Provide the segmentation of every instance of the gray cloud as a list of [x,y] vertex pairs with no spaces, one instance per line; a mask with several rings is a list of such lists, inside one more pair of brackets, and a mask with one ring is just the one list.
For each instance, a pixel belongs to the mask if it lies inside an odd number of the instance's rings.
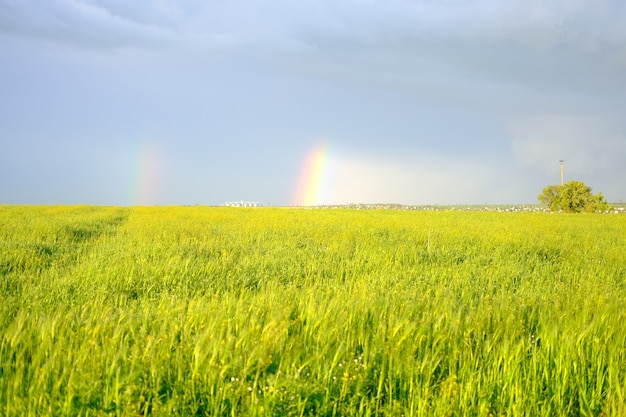
[[360,0],[340,1],[307,1],[299,2],[262,0],[218,2],[181,1],[53,0],[42,2],[31,0],[0,0],[0,32],[68,43],[83,47],[104,48],[173,46],[182,49],[251,55],[292,69],[310,65],[309,74],[345,78],[362,77],[366,83],[388,83],[390,79],[404,87],[426,82],[446,84],[448,79],[458,75],[475,79],[518,84],[541,91],[547,88],[559,91],[601,91],[606,94],[623,94],[626,88],[622,80],[626,72],[626,7],[623,2],[607,0],[511,1],[477,0],[473,1],[391,0],[383,3]]
[[359,0],[337,1],[302,1],[236,0],[227,2],[188,0],[183,1],[147,0],[130,2],[115,0],[53,0],[41,3],[33,0],[3,0],[0,4],[0,29],[25,35],[42,36],[58,35],[61,41],[78,34],[96,39],[115,29],[118,38],[131,43],[140,35],[145,38],[155,38],[163,30],[170,30],[180,36],[237,35],[241,38],[265,35],[267,40],[282,38],[295,38],[319,47],[356,46],[370,47],[450,40],[472,43],[494,43],[516,44],[543,52],[564,44],[574,49],[590,51],[603,47],[622,47],[626,38],[626,29],[622,23],[626,15],[626,7],[621,1],[607,0],[512,1],[478,0],[472,1],[392,0],[381,2]]
[[577,116],[558,114],[545,114],[522,119],[513,124],[513,132],[512,149],[519,164],[538,169],[546,173],[555,172],[559,160],[566,160],[568,174],[575,177],[588,176],[596,174],[610,172],[622,166],[626,156],[626,127],[605,117]]
[[0,31],[9,34],[31,38],[37,38],[66,43],[84,48],[113,49],[129,46],[153,46],[162,45],[172,41],[172,35],[166,27],[154,25],[131,19],[127,16],[116,14],[102,5],[76,0],[54,0],[43,2],[31,0],[20,0],[14,1],[8,0],[0,2]]
[[[355,72],[371,71],[376,74],[391,68],[396,70],[395,77],[411,82],[407,74],[469,77],[522,85],[541,91],[546,89],[558,91],[624,91],[624,85],[621,81],[626,70],[626,35],[622,22],[626,20],[626,11],[619,3],[603,2],[532,2],[465,2],[452,5],[425,1],[409,3],[399,1],[390,5],[387,13],[365,7],[355,7],[353,13],[347,16],[336,13],[334,17],[342,20],[340,24],[313,27],[304,25],[296,32],[296,36],[332,57],[335,61],[350,65],[358,58]],[[323,17],[311,23],[328,22]]]
[[[485,198],[490,201],[507,198],[512,188],[488,179],[499,177],[500,167],[484,156],[493,153],[519,171],[518,188],[531,176],[534,180],[524,195],[532,201],[560,158],[566,159],[568,174],[593,176],[601,186],[611,171],[622,172],[626,127],[622,121],[626,98],[626,3],[620,0],[389,0],[384,2],[368,0],[234,0],[228,1],[178,0],[0,0],[0,47],[6,62],[0,69],[4,135],[11,129],[22,136],[67,138],[68,143],[111,129],[120,143],[145,130],[187,142],[199,137],[235,161],[244,150],[282,131],[276,150],[320,132],[346,148],[334,197],[400,200],[406,195],[416,202],[428,197],[447,203],[454,187],[458,202]],[[48,123],[41,131],[24,128],[35,115]],[[278,158],[292,159],[302,144],[293,147]],[[367,178],[372,189],[360,189],[359,177]],[[454,176],[441,167],[454,165],[458,170]],[[397,159],[403,153],[415,155],[411,161]],[[618,197],[619,181],[610,185]],[[201,161],[197,172],[207,169]],[[374,160],[379,153],[388,159]]]

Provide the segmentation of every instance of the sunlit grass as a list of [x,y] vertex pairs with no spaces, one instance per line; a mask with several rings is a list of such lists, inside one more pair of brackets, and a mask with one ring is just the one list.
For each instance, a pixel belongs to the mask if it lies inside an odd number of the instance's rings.
[[626,260],[626,216],[617,215],[562,215],[543,213],[491,213],[268,209],[187,208],[39,207],[0,206],[0,415],[466,415],[626,415]]

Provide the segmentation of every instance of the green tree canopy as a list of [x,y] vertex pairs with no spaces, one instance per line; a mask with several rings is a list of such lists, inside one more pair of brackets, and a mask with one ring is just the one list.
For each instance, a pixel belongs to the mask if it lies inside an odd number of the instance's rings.
[[538,197],[538,201],[553,211],[573,212],[577,213],[584,212],[596,212],[609,210],[610,206],[601,193],[594,195],[591,188],[582,182],[573,180],[575,181],[570,181],[563,185],[550,185],[546,187]]

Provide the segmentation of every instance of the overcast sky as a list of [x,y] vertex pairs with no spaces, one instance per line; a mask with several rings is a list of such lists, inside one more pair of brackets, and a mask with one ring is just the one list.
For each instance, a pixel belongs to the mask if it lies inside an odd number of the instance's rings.
[[227,201],[251,200],[274,205],[293,205],[308,154],[324,145],[326,160],[325,193],[318,203],[488,204],[533,203],[545,185],[560,183],[559,160],[563,158],[566,180],[579,179],[614,202],[626,199],[626,2],[622,0],[245,0],[0,0],[0,203],[133,205],[138,204],[222,204]]

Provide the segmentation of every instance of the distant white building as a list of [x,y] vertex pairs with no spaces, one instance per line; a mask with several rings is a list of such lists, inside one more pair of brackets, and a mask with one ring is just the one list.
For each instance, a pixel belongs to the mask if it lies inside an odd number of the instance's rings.
[[234,207],[259,207],[262,205],[258,202],[254,201],[240,201],[238,202],[227,202],[226,201],[225,206]]

